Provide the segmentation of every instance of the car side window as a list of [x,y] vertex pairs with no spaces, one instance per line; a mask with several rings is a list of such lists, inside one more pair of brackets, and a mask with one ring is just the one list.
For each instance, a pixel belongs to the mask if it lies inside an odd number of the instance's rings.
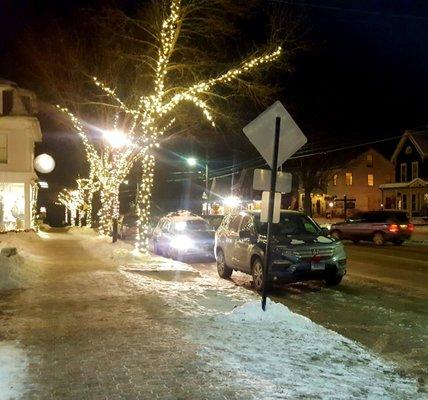
[[239,229],[239,227],[241,220],[242,217],[239,215],[233,216],[229,223],[228,228],[229,230],[237,233]]
[[252,233],[255,231],[253,218],[250,216],[244,216],[242,219],[240,231],[248,231]]

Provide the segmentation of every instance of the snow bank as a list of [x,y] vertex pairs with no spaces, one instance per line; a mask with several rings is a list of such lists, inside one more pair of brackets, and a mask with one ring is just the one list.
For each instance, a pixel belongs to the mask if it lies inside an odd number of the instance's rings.
[[22,349],[17,346],[15,342],[0,342],[0,385],[1,383],[0,399],[17,399],[21,397],[24,390],[25,371],[28,364],[26,355]]
[[422,399],[422,395],[418,394],[416,381],[402,376],[392,364],[386,362],[358,344],[313,322],[307,318],[292,312],[284,305],[272,302],[268,299],[266,312],[262,311],[260,300],[255,300],[237,307],[232,311],[195,323],[199,328],[191,332],[191,337],[202,345],[201,355],[208,359],[211,367],[232,378],[245,387],[254,387],[254,399],[312,398],[329,399]]
[[22,288],[37,281],[40,274],[40,268],[38,264],[38,258],[34,253],[38,243],[42,239],[34,232],[12,232],[0,235],[0,248],[17,248],[17,254],[9,256],[0,253],[0,290]]

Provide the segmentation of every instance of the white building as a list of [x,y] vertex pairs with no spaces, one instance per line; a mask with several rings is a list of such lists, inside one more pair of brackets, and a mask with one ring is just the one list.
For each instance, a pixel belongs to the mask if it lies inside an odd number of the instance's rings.
[[35,142],[41,141],[42,135],[38,119],[34,116],[37,111],[35,94],[30,91],[20,88],[13,82],[0,80],[0,231],[28,229],[32,227],[33,221],[33,208],[37,191],[36,184],[37,178],[33,166]]

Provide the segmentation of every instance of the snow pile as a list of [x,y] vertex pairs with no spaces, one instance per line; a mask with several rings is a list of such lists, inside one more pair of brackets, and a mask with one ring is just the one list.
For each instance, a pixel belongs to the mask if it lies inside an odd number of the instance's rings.
[[9,248],[17,250],[17,254],[10,255],[4,254],[0,254],[0,290],[22,288],[36,281],[41,273],[37,262],[39,258],[33,253],[40,238],[35,232],[11,232],[6,234],[0,235],[0,248],[3,249]]
[[311,321],[307,318],[292,312],[285,306],[268,300],[266,312],[262,311],[260,300],[254,300],[227,313],[195,323],[198,328],[191,331],[190,336],[202,345],[201,355],[207,358],[211,367],[246,387],[250,386],[254,388],[254,398],[272,399],[295,398],[350,399],[419,399],[416,381],[404,377],[389,364],[356,343]]

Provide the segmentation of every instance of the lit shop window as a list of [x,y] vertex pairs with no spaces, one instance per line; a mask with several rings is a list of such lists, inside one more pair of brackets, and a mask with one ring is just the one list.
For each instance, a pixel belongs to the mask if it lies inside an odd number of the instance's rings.
[[24,228],[25,210],[24,185],[23,183],[0,183],[0,231],[17,230]]
[[4,164],[8,162],[7,142],[7,135],[5,134],[0,134],[0,163],[4,163]]

